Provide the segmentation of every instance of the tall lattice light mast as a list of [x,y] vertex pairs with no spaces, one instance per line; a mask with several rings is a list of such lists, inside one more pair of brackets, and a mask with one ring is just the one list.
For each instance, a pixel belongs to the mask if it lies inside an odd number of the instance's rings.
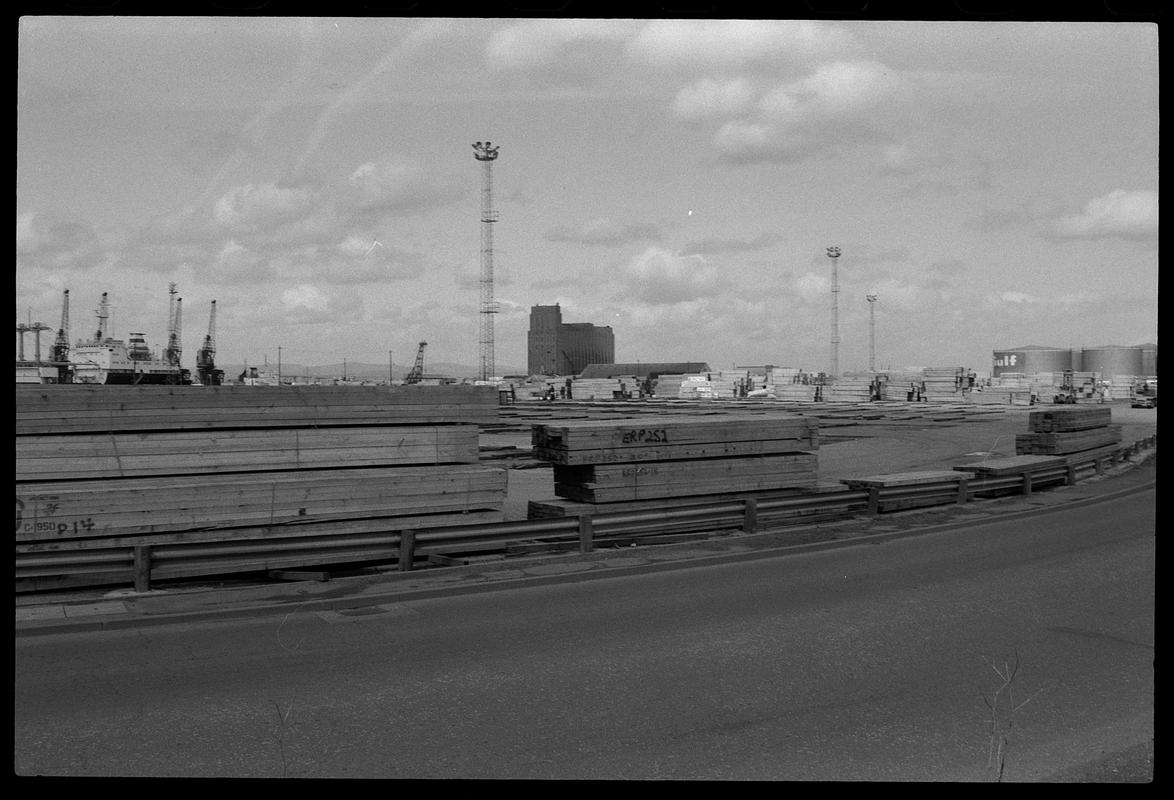
[[875,361],[875,304],[878,298],[877,294],[867,294],[866,298],[869,304],[870,313],[869,330],[869,368],[870,372],[876,372]]
[[480,378],[484,381],[490,381],[495,375],[494,352],[494,316],[498,311],[498,305],[494,299],[493,282],[494,278],[493,249],[493,224],[498,221],[497,212],[493,210],[492,185],[492,163],[498,156],[498,147],[493,147],[489,141],[479,142],[473,144],[476,159],[483,165],[481,224],[480,324]]
[[839,359],[838,354],[840,338],[838,332],[838,296],[839,292],[838,279],[838,260],[841,255],[841,249],[835,245],[827,248],[826,252],[832,263],[831,306],[831,350],[830,375],[833,378],[837,377],[839,372]]

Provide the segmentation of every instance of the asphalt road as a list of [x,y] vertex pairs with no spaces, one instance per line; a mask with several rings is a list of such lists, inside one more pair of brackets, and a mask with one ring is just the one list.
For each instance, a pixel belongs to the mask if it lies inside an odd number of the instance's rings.
[[1152,769],[1154,677],[1155,514],[1154,491],[1031,517],[979,522],[963,528],[877,544],[587,581],[333,609],[291,607],[281,616],[17,638],[14,766],[18,775],[293,777],[984,781],[1147,780]]

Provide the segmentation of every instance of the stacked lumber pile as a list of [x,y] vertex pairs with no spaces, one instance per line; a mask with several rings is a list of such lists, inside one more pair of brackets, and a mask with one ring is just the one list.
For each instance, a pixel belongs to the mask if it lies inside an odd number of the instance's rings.
[[662,374],[656,379],[654,387],[654,395],[659,398],[670,399],[679,399],[681,395],[681,388],[687,376],[683,374]]
[[1060,405],[1046,410],[1036,411],[1029,414],[1029,433],[1016,434],[1016,453],[1020,455],[1059,455],[1077,453],[1117,444],[1122,440],[1121,425],[1111,423],[1111,409],[1102,406]]
[[964,368],[934,368],[928,367],[923,370],[923,399],[932,402],[961,402],[965,399],[962,390],[968,374]]
[[[574,400],[613,400],[616,392],[629,391],[633,397],[638,394],[640,382],[635,376],[622,376],[614,378],[577,378],[572,381],[572,392]],[[556,394],[559,388],[556,383],[555,388]]]
[[[393,531],[502,520],[507,471],[479,465],[478,427],[498,419],[498,401],[495,386],[111,386],[65,385],[17,387],[16,422],[17,553],[200,541],[211,542]],[[265,554],[258,552],[258,569],[264,568]]]
[[824,387],[823,396],[824,401],[841,402],[865,403],[871,400],[873,376],[849,376],[845,375],[836,378],[833,384]]
[[535,457],[552,464],[557,497],[595,504],[793,489],[813,489],[817,483],[818,434],[815,422],[801,415],[769,416],[741,414],[719,415],[669,415],[609,421],[579,421],[533,425],[532,435]]
[[1127,400],[1131,398],[1131,390],[1135,380],[1134,376],[1113,375],[1109,380],[1108,393],[1105,399],[1112,400]]
[[686,375],[682,381],[677,399],[713,399],[715,396],[711,383],[706,375]]
[[814,401],[817,386],[813,384],[797,383],[775,383],[767,389],[776,399],[786,401]]

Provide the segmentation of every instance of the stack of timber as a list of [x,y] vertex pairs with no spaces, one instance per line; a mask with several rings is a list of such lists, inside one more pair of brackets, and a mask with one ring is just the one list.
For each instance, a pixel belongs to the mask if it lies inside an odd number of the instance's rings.
[[824,401],[857,403],[867,402],[872,398],[875,376],[851,376],[845,375],[835,379],[834,383],[824,387],[823,396]]
[[706,400],[715,398],[714,391],[709,379],[706,375],[686,375],[682,381],[677,399],[685,399],[689,400],[698,399],[704,399]]
[[1022,455],[1062,455],[1082,452],[1116,444],[1122,440],[1121,424],[1111,424],[1111,409],[1101,406],[1060,405],[1046,410],[1036,411],[1029,414],[1029,433],[1016,435],[1016,453]]
[[[492,386],[110,386],[65,384],[17,388],[16,419],[17,557],[41,552],[197,542],[275,541],[285,539],[383,533],[503,520],[507,470],[479,465],[478,427],[498,420],[498,392]],[[78,584],[79,577],[43,575],[23,590]],[[263,570],[271,554],[260,547],[252,561],[239,563],[234,571]],[[325,563],[310,551],[303,565]]]
[[680,414],[611,421],[581,421],[533,425],[531,437],[536,457],[553,465],[555,495],[571,500],[604,505],[616,502],[773,491],[784,489],[811,490],[817,485],[818,430],[814,421],[799,415],[766,416],[742,414],[688,415]]
[[962,402],[965,398],[962,391],[963,386],[967,385],[968,373],[964,368],[928,368],[923,369],[923,396],[925,400],[933,402]]
[[654,387],[654,395],[659,398],[670,399],[680,399],[681,395],[681,388],[687,376],[683,374],[662,374],[656,379]]
[[[573,400],[611,400],[616,398],[617,393],[629,392],[633,397],[637,395],[640,383],[635,376],[623,376],[614,378],[581,378],[573,380],[572,385]],[[558,391],[557,384],[554,390]]]

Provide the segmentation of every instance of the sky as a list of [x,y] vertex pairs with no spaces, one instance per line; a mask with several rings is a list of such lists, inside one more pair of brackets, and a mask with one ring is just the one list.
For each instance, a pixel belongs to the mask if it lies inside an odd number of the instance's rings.
[[565,320],[613,327],[617,362],[705,361],[715,370],[764,363],[816,372],[830,369],[835,334],[840,371],[878,369],[958,365],[989,373],[993,351],[1026,345],[1080,348],[1157,342],[1158,27],[1148,23],[618,19],[26,16],[18,21],[16,321],[60,325],[63,290],[69,289],[72,339],[93,335],[101,292],[109,292],[112,336],[141,332],[159,349],[167,343],[170,283],[181,297],[184,362],[192,367],[215,301],[219,363],[413,363],[418,342],[427,341],[427,361],[479,365],[482,169],[471,145],[488,140],[500,150],[493,166],[494,362],[499,373],[525,368],[530,306],[559,303]]

